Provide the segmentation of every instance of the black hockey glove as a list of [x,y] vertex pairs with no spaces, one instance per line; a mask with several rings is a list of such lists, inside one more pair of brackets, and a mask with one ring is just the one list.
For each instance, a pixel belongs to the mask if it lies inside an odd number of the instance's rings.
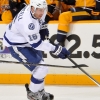
[[41,26],[40,32],[39,32],[42,40],[45,40],[48,36],[49,38],[49,31],[47,27],[47,24],[43,23],[42,28]]
[[68,33],[64,32],[58,30],[57,37],[56,36],[57,40],[58,43],[55,44],[59,44],[63,46],[64,46],[66,38],[67,38],[67,35],[66,34]]

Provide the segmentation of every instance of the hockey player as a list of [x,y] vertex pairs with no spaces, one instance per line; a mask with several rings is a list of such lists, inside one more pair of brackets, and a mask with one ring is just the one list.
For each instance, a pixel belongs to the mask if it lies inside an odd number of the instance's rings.
[[[43,27],[46,25],[43,26],[45,17],[47,10],[47,4],[45,0],[30,0],[30,4],[21,10],[9,25],[7,26],[6,31],[4,34],[3,40],[3,44],[8,47],[10,51],[12,56],[21,62],[28,62],[36,64],[45,64],[44,60],[43,60],[41,51],[50,51],[55,55],[62,59],[66,59],[68,55],[70,55],[69,51],[65,50],[67,49],[63,47],[58,45],[53,45],[47,41],[44,41],[46,35],[48,38],[49,33],[47,27]],[[45,92],[44,85],[44,79],[48,72],[48,67],[40,66],[26,65],[25,67],[29,69],[32,73],[31,80],[30,79],[29,89],[27,89],[27,96],[29,100],[53,100],[54,96],[52,94]]]
[[58,43],[64,43],[65,39],[66,39],[66,35],[70,30],[69,24],[74,21],[85,20],[91,20],[92,19],[91,12],[95,9],[96,1],[97,0],[62,0],[64,3],[69,4],[71,3],[69,2],[73,2],[74,3],[75,1],[75,7],[70,9],[70,11],[65,12],[61,13],[59,17],[59,21],[57,33],[57,39]]

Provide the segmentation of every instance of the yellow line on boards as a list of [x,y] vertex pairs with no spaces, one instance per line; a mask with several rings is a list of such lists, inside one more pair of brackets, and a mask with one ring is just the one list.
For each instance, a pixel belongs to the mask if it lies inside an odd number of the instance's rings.
[[[90,80],[86,75],[75,75],[61,74],[48,74],[45,79],[45,84],[48,85],[95,85],[95,83]],[[29,74],[0,74],[0,84],[22,84],[29,83],[29,82],[31,75]],[[97,80],[100,84],[100,75],[92,75],[93,79],[94,77],[96,81]]]

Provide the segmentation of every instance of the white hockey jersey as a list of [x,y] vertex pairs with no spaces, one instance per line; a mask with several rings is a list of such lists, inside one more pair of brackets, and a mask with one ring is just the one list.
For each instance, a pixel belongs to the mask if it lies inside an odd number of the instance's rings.
[[4,34],[3,40],[3,44],[8,47],[12,46],[23,47],[32,47],[37,50],[46,51],[53,51],[55,48],[55,46],[48,42],[46,42],[42,41],[40,36],[39,31],[41,26],[44,21],[44,20],[46,13],[44,13],[44,14],[41,19],[42,20],[39,20],[33,17],[31,13],[30,6],[27,6],[21,10],[18,14],[19,15],[16,15],[12,22],[8,25],[7,24],[6,32]]

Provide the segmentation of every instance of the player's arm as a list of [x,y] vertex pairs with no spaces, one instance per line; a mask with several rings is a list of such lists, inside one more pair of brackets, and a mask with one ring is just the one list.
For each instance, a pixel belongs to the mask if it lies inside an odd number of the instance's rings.
[[[33,48],[37,50],[46,51],[50,51],[55,55],[56,55],[61,58],[63,59],[67,58],[68,55],[70,55],[69,51],[65,50],[67,49],[61,46],[55,45],[54,45],[50,43],[47,41],[42,41],[40,35],[39,31],[38,33],[37,31],[37,27],[35,30],[35,27],[33,23],[30,23],[28,26],[29,27],[24,27],[23,30],[24,30],[23,35]],[[24,25],[26,26],[28,25]]]
[[36,24],[38,23],[33,24],[35,23],[28,23],[23,26],[22,25],[23,29],[22,27],[23,30],[23,33],[22,33],[25,38],[32,47],[37,50],[46,51],[54,51],[55,48],[56,47],[48,42],[46,42],[42,41],[39,31],[39,28]]

